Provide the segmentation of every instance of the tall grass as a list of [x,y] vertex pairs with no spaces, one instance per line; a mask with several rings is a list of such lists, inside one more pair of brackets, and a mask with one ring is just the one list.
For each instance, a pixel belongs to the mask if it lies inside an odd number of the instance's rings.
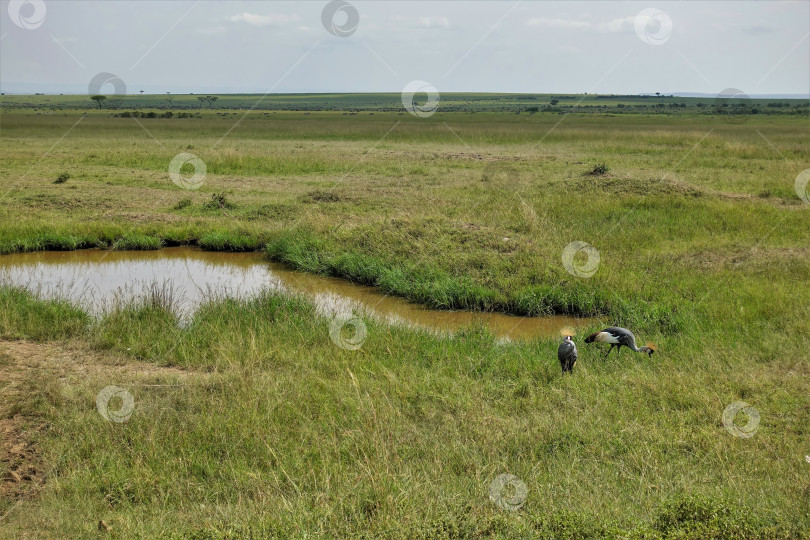
[[85,312],[66,301],[60,300],[40,300],[33,294],[22,288],[0,286],[0,335],[7,339],[24,339],[47,340],[61,339],[81,335],[89,321],[89,317]]
[[[555,360],[556,339],[500,346],[489,333],[473,327],[449,339],[367,320],[368,337],[359,351],[340,350],[329,338],[329,322],[304,300],[267,293],[250,300],[212,299],[185,325],[172,314],[171,299],[157,291],[141,302],[116,307],[101,318],[64,328],[58,336],[82,337],[94,346],[130,358],[194,369],[184,374],[125,375],[108,365],[85,370],[66,390],[44,393],[44,410],[50,426],[39,441],[53,467],[39,500],[24,503],[0,526],[80,536],[91,534],[101,518],[122,536],[207,537],[235,536],[282,537],[307,535],[412,538],[459,537],[632,537],[801,538],[809,530],[799,483],[782,480],[801,473],[803,465],[794,459],[769,463],[767,469],[750,460],[752,452],[800,457],[801,441],[783,434],[800,419],[789,417],[793,406],[768,390],[784,385],[783,374],[740,362],[732,351],[708,365],[688,355],[649,361],[644,357],[604,363],[584,347],[574,376],[562,377]],[[741,380],[767,417],[753,441],[734,440],[717,422],[722,404],[736,396]],[[3,322],[2,334],[25,338],[50,338],[37,330],[53,321],[52,304],[0,289],[4,310],[30,314]],[[127,388],[136,400],[133,416],[124,424],[109,424],[94,410],[96,393],[112,383]],[[530,489],[524,508],[516,512],[501,511],[488,499],[489,484],[505,471],[517,475]],[[39,373],[39,385],[60,385],[47,373]],[[721,366],[728,362],[737,374],[728,379]],[[710,385],[722,401],[701,391]]]
[[[660,345],[652,359],[626,352],[608,359],[576,337],[581,355],[573,376],[561,378],[554,340],[501,345],[481,326],[444,338],[366,320],[369,337],[358,352],[336,348],[329,336],[329,322],[301,300],[269,295],[247,301],[214,299],[189,320],[177,318],[161,295],[146,303],[118,306],[95,320],[61,302],[41,302],[19,291],[3,291],[0,331],[9,339],[71,339],[122,360],[72,377],[27,372],[31,394],[50,407],[39,445],[52,472],[43,493],[0,521],[0,536],[89,536],[102,518],[124,537],[303,536],[397,538],[472,537],[800,538],[807,535],[806,442],[810,316],[809,214],[794,190],[794,179],[808,164],[807,119],[765,115],[731,126],[703,116],[582,115],[454,113],[419,119],[388,112],[360,115],[255,112],[215,149],[211,149],[234,120],[206,112],[199,119],[157,119],[148,126],[163,148],[129,130],[141,128],[125,119],[95,113],[71,130],[70,182],[51,183],[65,168],[64,155],[47,151],[75,122],[76,116],[3,115],[4,204],[0,206],[0,252],[89,247],[144,248],[183,244],[233,251],[257,249],[300,270],[350,279],[433,307],[506,311],[515,314],[596,314]],[[93,410],[96,393],[109,384],[130,385],[138,407],[131,421],[113,427]],[[196,192],[181,190],[166,177],[167,164],[178,151],[193,151],[209,165],[204,185]],[[506,472],[519,476],[530,490],[526,505],[518,512],[502,512],[487,499],[491,479]],[[560,253],[572,241],[587,241],[601,252],[600,269],[587,280],[566,273]],[[735,438],[723,427],[722,410],[735,401],[747,401],[762,413],[758,432],[750,439]],[[233,207],[205,208],[212,195],[225,192]],[[187,372],[156,372],[154,365],[182,366]],[[597,163],[605,163],[606,175],[585,174]],[[0,357],[1,378],[15,358]]]
[[690,314],[687,306],[668,306],[663,302],[655,304],[634,299],[632,303],[616,294],[579,281],[562,284],[551,284],[526,287],[513,293],[505,293],[479,284],[463,276],[452,276],[424,261],[410,265],[408,260],[386,260],[376,256],[353,252],[332,252],[326,242],[302,231],[286,231],[278,234],[266,244],[269,259],[282,262],[296,269],[312,273],[346,278],[354,282],[379,288],[382,292],[398,296],[438,309],[463,309],[506,312],[518,315],[534,316],[556,314],[583,316],[607,315],[626,325],[651,328],[668,333],[678,332],[689,324]]

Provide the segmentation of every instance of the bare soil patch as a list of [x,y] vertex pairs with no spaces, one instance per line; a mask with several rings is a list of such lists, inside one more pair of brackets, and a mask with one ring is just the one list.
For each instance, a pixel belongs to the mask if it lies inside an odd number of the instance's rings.
[[34,495],[46,480],[47,470],[37,441],[39,434],[47,427],[44,419],[30,413],[22,404],[31,397],[31,389],[41,386],[42,381],[57,381],[66,385],[77,384],[81,381],[101,374],[125,377],[160,375],[170,375],[184,377],[192,373],[181,369],[138,362],[114,353],[94,350],[79,342],[55,343],[36,343],[28,341],[14,341],[0,340],[0,500],[13,502]]

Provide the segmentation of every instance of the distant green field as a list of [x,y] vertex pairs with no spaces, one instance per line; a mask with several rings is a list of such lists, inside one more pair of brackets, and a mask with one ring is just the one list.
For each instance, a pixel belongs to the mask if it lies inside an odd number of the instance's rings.
[[[559,112],[571,111],[600,113],[611,112],[617,113],[664,112],[670,114],[790,114],[808,115],[808,100],[790,99],[706,98],[662,96],[603,95],[593,94],[509,94],[486,93],[441,93],[439,109],[445,112],[521,112],[530,114],[534,111]],[[362,93],[358,94],[236,94],[213,95],[218,99],[212,101],[199,100],[206,95],[182,94],[169,96],[165,95],[135,94],[118,97],[110,95],[101,108],[121,110],[127,109],[192,110],[211,109],[224,110],[245,109],[291,111],[402,111],[401,95],[397,93]],[[48,110],[100,108],[88,95],[9,95],[0,97],[0,109],[33,108]],[[427,100],[427,95],[417,96],[416,100]]]
[[[35,497],[0,502],[0,537],[91,537],[103,518],[120,537],[550,538],[810,538],[810,357],[810,206],[797,193],[795,179],[810,166],[810,129],[806,105],[777,107],[756,103],[758,114],[720,115],[704,99],[588,97],[571,109],[580,97],[448,94],[428,119],[404,113],[397,94],[269,96],[250,112],[259,96],[224,96],[201,111],[195,96],[176,96],[171,110],[161,96],[130,96],[120,109],[94,109],[87,96],[3,96],[0,120],[0,253],[84,247],[139,250],[186,243],[213,250],[258,250],[299,270],[344,278],[441,309],[498,310],[520,315],[563,313],[598,317],[577,339],[581,357],[572,375],[563,377],[556,359],[557,339],[502,344],[480,326],[444,338],[367,319],[368,339],[358,351],[339,350],[329,338],[328,321],[307,302],[269,294],[252,301],[211,300],[190,324],[181,324],[160,301],[119,307],[98,320],[71,306],[0,287],[0,336],[113,355],[110,365],[182,366],[185,375],[153,373],[132,379],[138,407],[130,422],[114,426],[95,413],[95,395],[117,380],[109,369],[90,369],[73,378],[29,369],[9,392],[25,397],[3,414],[27,419],[49,477]],[[606,361],[581,338],[607,324],[624,325],[660,348],[652,358],[624,351]],[[512,513],[489,499],[489,486],[502,472],[517,475],[529,488],[524,507]],[[204,183],[193,191],[171,180],[169,165],[179,153],[192,153],[206,164]],[[761,415],[754,437],[737,437],[723,424],[723,409],[744,400]],[[566,247],[580,240],[599,250],[598,268],[590,277],[570,272],[563,258]],[[58,365],[84,367],[75,354],[65,354]],[[0,379],[18,360],[0,357]],[[143,117],[149,112],[172,112],[172,118]]]

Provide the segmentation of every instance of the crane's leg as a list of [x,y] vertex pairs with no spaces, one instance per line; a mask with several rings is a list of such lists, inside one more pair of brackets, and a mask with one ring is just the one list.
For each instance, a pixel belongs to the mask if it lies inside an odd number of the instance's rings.
[[606,353],[605,358],[606,360],[608,356],[615,346],[614,344],[610,344],[610,348],[608,350],[607,355]]

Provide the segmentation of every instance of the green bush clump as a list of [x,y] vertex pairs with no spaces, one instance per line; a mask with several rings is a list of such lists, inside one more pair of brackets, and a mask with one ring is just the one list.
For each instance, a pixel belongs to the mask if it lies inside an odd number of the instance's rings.
[[213,251],[244,252],[257,250],[261,247],[258,239],[244,234],[220,231],[206,233],[199,239],[198,243],[201,248],[206,250]]
[[172,208],[172,210],[181,210],[186,208],[192,205],[192,200],[189,198],[184,198],[177,202]]
[[115,240],[113,244],[113,249],[118,250],[156,250],[161,248],[164,244],[163,240],[159,237],[155,236],[132,232],[130,232]]
[[224,209],[232,209],[236,207],[236,205],[227,199],[226,193],[222,192],[217,192],[212,194],[211,199],[202,206],[207,209],[217,210]]

